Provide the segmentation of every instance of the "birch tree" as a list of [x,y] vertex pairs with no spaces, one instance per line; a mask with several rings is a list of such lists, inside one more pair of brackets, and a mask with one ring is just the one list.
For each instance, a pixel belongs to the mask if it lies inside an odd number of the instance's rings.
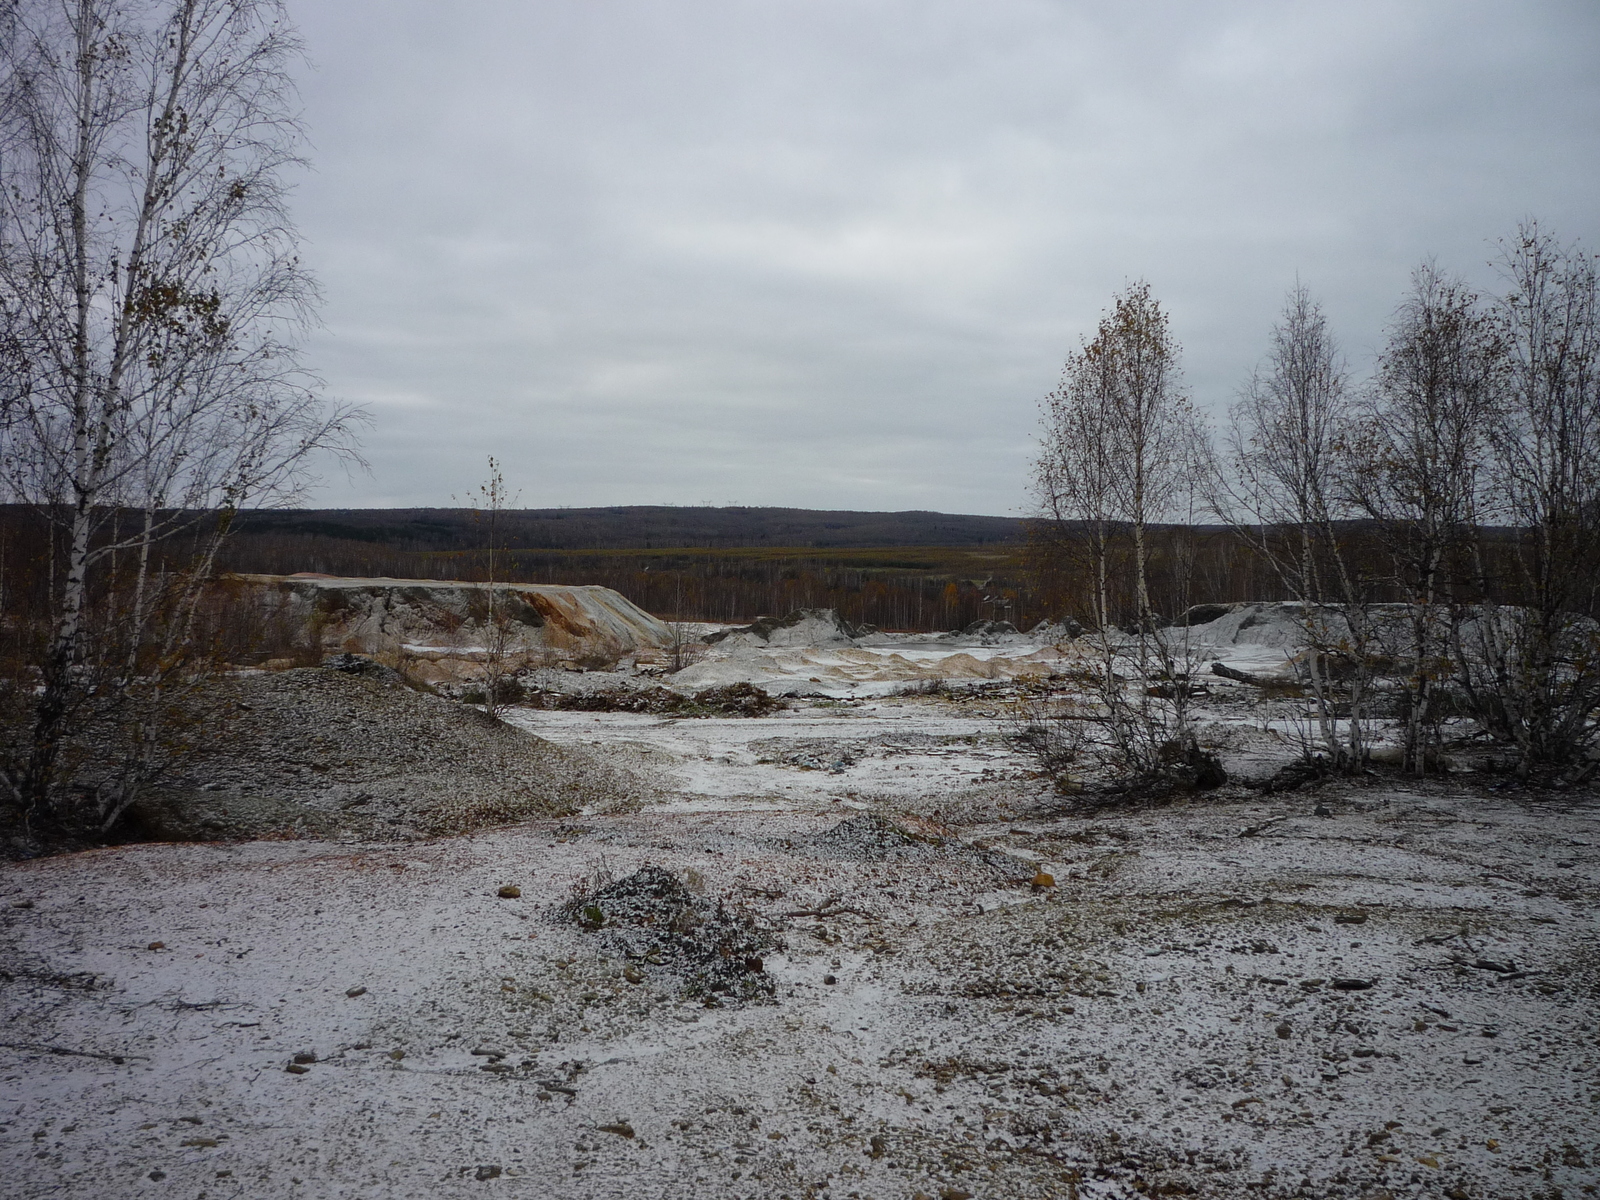
[[1411,291],[1393,321],[1358,431],[1350,440],[1349,469],[1343,482],[1356,513],[1373,521],[1391,563],[1392,579],[1405,607],[1405,620],[1380,631],[1393,658],[1408,665],[1401,682],[1405,699],[1405,768],[1418,774],[1437,764],[1439,753],[1438,704],[1454,668],[1451,658],[1458,628],[1473,598],[1460,589],[1477,542],[1486,486],[1491,475],[1490,435],[1502,379],[1502,344],[1495,319],[1470,289],[1429,263],[1414,272]]
[[152,556],[163,541],[205,516],[210,532],[187,579],[200,580],[235,509],[290,500],[309,482],[312,456],[321,449],[349,450],[355,412],[321,402],[316,380],[301,367],[294,342],[318,299],[287,214],[285,173],[300,163],[296,99],[289,73],[302,48],[279,0],[8,0],[0,9],[0,480],[12,499],[34,504],[54,522],[62,550],[30,747],[6,765],[3,781],[26,812],[68,821],[57,774],[61,746],[88,691],[86,634],[97,574],[120,554],[139,564],[121,625],[128,668],[112,690],[124,690],[140,669],[141,646],[168,657],[190,624],[175,618],[151,643]]
[[1308,718],[1316,723],[1316,742],[1306,747],[1307,757],[1319,753],[1340,770],[1361,764],[1366,754],[1362,709],[1368,693],[1371,634],[1364,589],[1340,543],[1335,523],[1347,512],[1340,486],[1346,436],[1353,416],[1347,372],[1323,311],[1305,286],[1297,285],[1288,295],[1264,360],[1242,389],[1225,437],[1226,475],[1215,476],[1215,510],[1272,567],[1286,593],[1300,602],[1308,650],[1300,672],[1312,696]]
[[1508,290],[1495,304],[1506,358],[1502,395],[1489,423],[1494,472],[1485,493],[1496,519],[1516,530],[1507,571],[1479,556],[1479,584],[1487,602],[1461,658],[1462,682],[1478,719],[1495,735],[1515,748],[1519,774],[1570,783],[1589,778],[1595,769],[1600,705],[1600,568],[1600,280],[1593,255],[1559,241],[1532,222],[1501,247],[1499,266]]
[[[1169,775],[1188,769],[1195,750],[1189,719],[1187,630],[1167,627],[1151,604],[1149,582],[1154,526],[1165,521],[1190,522],[1206,441],[1181,384],[1180,349],[1171,334],[1168,319],[1148,284],[1140,280],[1118,295],[1090,338],[1067,360],[1061,386],[1046,399],[1040,456],[1035,465],[1035,494],[1041,512],[1055,529],[1054,541],[1092,572],[1094,638],[1100,650],[1099,717],[1117,765],[1141,778]],[[1116,628],[1119,609],[1129,616],[1126,631]],[[1112,572],[1125,563],[1126,581],[1115,580]],[[1126,688],[1123,675],[1132,672],[1138,686]],[[1129,592],[1125,607],[1113,594]]]

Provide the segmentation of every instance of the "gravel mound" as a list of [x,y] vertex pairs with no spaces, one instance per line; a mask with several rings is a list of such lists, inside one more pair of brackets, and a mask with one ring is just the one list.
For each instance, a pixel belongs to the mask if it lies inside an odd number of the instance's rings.
[[340,660],[335,665],[228,679],[187,700],[186,734],[194,743],[162,786],[150,790],[130,811],[132,834],[162,840],[205,840],[298,836],[408,839],[466,832],[479,827],[572,812],[584,805],[625,801],[643,794],[641,781],[580,751],[554,745],[468,707],[413,689],[394,673],[362,659]]
[[706,636],[704,641],[709,644],[722,644],[725,649],[794,647],[811,648],[833,648],[853,646],[858,638],[876,631],[867,626],[854,626],[847,622],[833,609],[807,609],[795,610],[783,618],[761,617],[749,626],[717,631]]
[[649,865],[631,875],[578,895],[561,908],[562,916],[588,930],[630,961],[631,981],[671,979],[685,995],[720,1001],[771,1001],[776,993],[773,979],[765,973],[762,955],[776,944],[773,935],[759,927],[753,917],[728,908],[722,900],[711,901],[694,895],[685,880],[670,870]]

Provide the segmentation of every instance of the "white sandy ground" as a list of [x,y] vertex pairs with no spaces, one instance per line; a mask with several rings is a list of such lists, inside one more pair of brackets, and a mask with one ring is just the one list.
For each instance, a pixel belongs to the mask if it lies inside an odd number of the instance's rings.
[[[677,721],[625,714],[515,712],[525,728],[657,771],[660,802],[419,844],[138,845],[6,866],[0,874],[0,1189],[8,1196],[221,1197],[963,1197],[1581,1197],[1600,1187],[1599,805],[1592,796],[1551,802],[1484,790],[1467,778],[1264,797],[1238,790],[1162,809],[1071,817],[1004,736],[998,705],[911,697],[805,703],[768,719]],[[621,877],[648,863],[699,874],[706,892],[746,906],[779,930],[786,948],[766,956],[778,1002],[712,1010],[679,995],[662,969],[630,984],[599,941],[554,914],[576,881],[602,869]],[[866,809],[898,815],[922,832],[960,821],[959,835],[1014,859],[997,870],[958,848],[897,862],[822,857],[807,839]],[[1281,761],[1286,744],[1271,709],[1218,695],[1207,712],[1242,764]],[[1026,882],[1041,866],[1060,886],[1035,893]],[[317,1055],[303,1075],[284,1070],[294,1053]]]

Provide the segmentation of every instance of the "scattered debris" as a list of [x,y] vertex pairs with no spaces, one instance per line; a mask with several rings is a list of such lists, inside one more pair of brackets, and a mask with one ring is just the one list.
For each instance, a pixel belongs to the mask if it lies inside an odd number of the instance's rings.
[[647,964],[649,971],[634,967],[648,977],[674,977],[685,995],[739,1001],[771,1001],[775,991],[774,980],[764,970],[763,954],[777,945],[776,933],[762,927],[753,915],[732,907],[720,899],[714,901],[695,896],[680,876],[661,867],[645,867],[631,875],[577,895],[561,907],[562,916],[598,936],[618,953]]

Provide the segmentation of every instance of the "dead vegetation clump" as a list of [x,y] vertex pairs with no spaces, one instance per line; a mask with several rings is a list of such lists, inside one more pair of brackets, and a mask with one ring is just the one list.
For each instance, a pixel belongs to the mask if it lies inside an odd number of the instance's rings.
[[528,697],[530,707],[564,711],[641,713],[677,717],[762,717],[785,708],[783,700],[748,682],[737,682],[726,686],[704,689],[689,697],[660,686],[635,689],[616,688],[586,693],[540,692]]
[[623,974],[630,982],[641,983],[647,978],[671,979],[686,996],[702,998],[711,1006],[727,1002],[771,1002],[775,994],[775,982],[764,970],[763,954],[780,945],[776,936],[748,912],[695,894],[690,880],[662,867],[647,866],[620,880],[608,880],[603,873],[576,886],[572,898],[559,908],[560,917],[585,929],[630,961]]

